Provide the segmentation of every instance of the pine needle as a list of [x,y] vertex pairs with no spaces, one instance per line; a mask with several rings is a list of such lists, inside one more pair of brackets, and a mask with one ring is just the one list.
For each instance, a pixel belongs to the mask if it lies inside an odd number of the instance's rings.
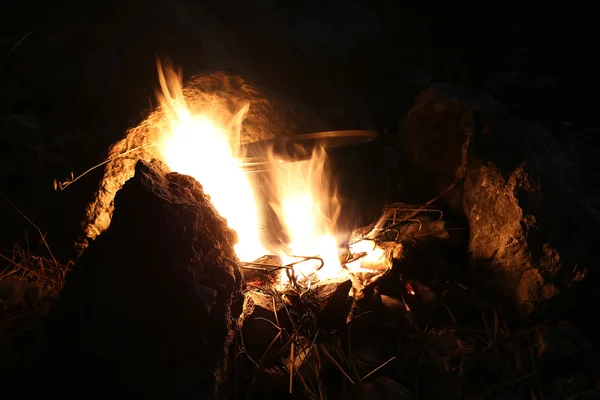
[[363,381],[373,374],[378,371],[382,368],[388,364],[396,358],[396,356],[394,356],[369,373],[362,378],[361,377],[361,381]]
[[291,342],[290,351],[290,357],[289,378],[289,393],[292,394],[293,392],[293,380],[294,372],[295,352],[294,354],[295,346],[295,342],[293,341]]

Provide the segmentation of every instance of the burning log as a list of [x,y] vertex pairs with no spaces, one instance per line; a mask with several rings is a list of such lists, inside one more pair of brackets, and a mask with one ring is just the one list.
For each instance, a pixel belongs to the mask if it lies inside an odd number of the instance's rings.
[[115,200],[115,211],[111,225],[86,251],[76,265],[45,324],[46,349],[26,379],[30,384],[44,392],[69,397],[93,391],[96,396],[109,397],[118,392],[128,392],[144,398],[214,398],[222,382],[234,333],[234,322],[241,310],[242,295],[241,290],[242,278],[233,248],[235,234],[218,214],[198,183],[193,178],[175,173],[167,173],[159,162],[138,162],[135,174],[118,193]]
[[588,265],[595,259],[592,250],[599,237],[595,227],[600,221],[585,195],[580,177],[552,133],[539,124],[520,121],[507,115],[502,106],[487,95],[470,93],[460,87],[438,84],[425,89],[400,125],[397,148],[414,192],[430,196],[445,193],[439,199],[449,209],[467,220],[470,229],[469,256],[474,269],[491,287],[514,300],[522,312],[528,313],[541,303],[551,299],[586,277]]

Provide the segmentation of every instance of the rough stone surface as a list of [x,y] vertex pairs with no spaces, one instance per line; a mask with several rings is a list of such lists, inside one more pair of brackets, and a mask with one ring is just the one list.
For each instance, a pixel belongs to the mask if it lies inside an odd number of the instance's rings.
[[350,290],[352,287],[352,283],[350,279],[337,278],[321,281],[317,283],[312,287],[307,295],[314,303],[316,307],[315,313],[320,326],[329,328],[343,326],[350,311],[352,301],[349,295]]
[[[237,75],[221,72],[193,77],[184,86],[184,95],[192,113],[203,113],[209,109],[227,123],[232,120],[233,116],[246,105],[250,105],[241,129],[241,144],[267,139],[280,135],[291,135],[304,132],[326,130],[326,125],[314,114],[300,104],[279,95],[265,88],[259,88]],[[94,239],[110,225],[115,194],[133,174],[137,160],[149,161],[161,156],[157,147],[153,145],[159,141],[161,134],[169,126],[163,109],[159,108],[152,113],[138,126],[128,131],[125,137],[110,148],[104,173],[94,199],[86,208],[86,218],[83,223],[84,236],[81,247],[85,248],[88,239]]]
[[156,161],[151,163],[141,162],[137,164],[134,177],[126,183],[116,196],[114,217],[110,228],[93,243],[79,260],[44,325],[45,349],[27,374],[25,387],[36,388],[61,398],[84,397],[90,390],[99,397],[108,397],[120,392],[143,398],[214,398],[221,383],[234,333],[234,322],[241,310],[242,292],[242,278],[233,249],[236,237],[213,207],[198,182],[191,177],[168,172]]
[[276,335],[278,331],[276,326],[283,328],[290,329],[290,324],[289,319],[280,300],[278,299],[273,300],[273,297],[265,294],[253,291],[246,292],[243,307],[243,311],[238,320],[238,325],[241,331],[244,342],[245,349],[251,357],[261,358],[272,340]]
[[591,228],[600,222],[597,212],[591,207],[576,168],[562,150],[559,141],[542,125],[513,118],[485,92],[469,92],[462,88],[446,84],[436,84],[423,91],[408,114],[401,123],[397,146],[412,189],[430,196],[437,195],[456,181],[461,182],[441,199],[444,206],[467,219],[470,231],[469,254],[472,265],[492,287],[513,298],[524,312],[529,312],[539,303],[552,298],[562,290],[583,279],[592,259],[590,244],[598,241],[598,233]]

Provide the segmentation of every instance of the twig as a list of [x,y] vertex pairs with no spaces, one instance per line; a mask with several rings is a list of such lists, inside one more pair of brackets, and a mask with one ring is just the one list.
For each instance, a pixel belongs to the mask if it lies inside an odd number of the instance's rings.
[[[53,254],[46,240],[45,241],[45,236],[42,232],[40,228],[27,217],[14,203],[3,194],[0,194],[4,199],[6,201],[28,222],[36,229],[41,239],[41,243],[45,246],[54,263],[58,264],[58,263]],[[42,267],[42,273],[44,272],[43,265]]]
[[5,60],[24,42],[26,38],[30,36],[33,32],[34,31],[28,31],[17,43],[16,42],[5,56]]
[[349,365],[352,370],[354,376],[356,377],[357,381],[357,386],[359,386],[359,388],[362,394],[364,399],[369,399],[369,398],[362,380],[361,380],[355,364],[353,362]]
[[315,359],[315,363],[316,365],[315,370],[315,374],[317,381],[317,386],[319,393],[319,399],[322,400],[325,398],[324,393],[323,383],[321,377],[321,362],[319,354],[318,348],[315,348],[315,353],[314,351]]
[[415,331],[418,335],[423,345],[427,359],[432,366],[436,377],[441,384],[447,389],[448,385],[447,381],[444,379],[445,375],[444,371],[440,369],[442,368],[433,360],[433,355],[431,351],[428,347],[425,339],[423,330],[421,330],[417,323],[414,319],[413,313],[402,295],[401,294],[401,298],[405,306],[407,312],[406,315],[411,325]]
[[244,341],[242,332],[240,331],[239,330],[241,344],[242,346],[242,351],[251,362],[259,369],[259,364],[254,361],[247,352]]
[[297,332],[291,335],[284,330],[282,331],[287,334],[289,337],[288,339],[281,348],[280,353],[280,355],[283,350],[283,349],[287,348],[288,345],[292,343],[291,342],[295,340],[295,338],[298,336]]
[[305,355],[297,369],[296,374],[298,374],[300,369],[310,354],[311,351],[315,345],[316,340],[319,332],[317,331],[316,335],[315,336],[311,345],[307,351]]
[[417,362],[416,372],[415,377],[415,394],[417,399],[421,398],[420,397],[420,391],[419,380],[422,363],[422,356],[419,356]]
[[533,373],[529,373],[513,380],[509,380],[503,383],[497,385],[490,388],[490,392],[494,392],[498,391],[498,390],[515,384],[532,377],[536,375]]
[[368,310],[368,311],[363,312],[355,316],[351,319],[350,323],[364,315],[372,313],[373,311]]
[[305,390],[314,398],[316,397],[316,394],[309,389],[307,384],[304,379],[302,375],[298,370],[297,373],[296,373],[300,379],[300,380],[303,385]]
[[352,379],[343,369],[340,365],[329,353],[326,349],[324,345],[321,345],[320,347],[324,354],[342,373],[352,384],[356,384],[355,383]]
[[457,323],[455,318],[453,314],[449,308],[445,301],[442,300],[442,303],[446,309],[451,318],[453,322],[454,327],[456,330],[457,326]]
[[[262,373],[267,359],[267,355],[274,344],[281,335],[283,330],[280,328],[278,328],[278,332],[272,340],[264,352],[261,358],[260,362],[257,366],[257,370],[252,382],[254,383],[247,398],[251,399],[254,397],[254,387],[259,377]],[[243,339],[240,331],[240,338],[242,338],[242,345],[243,343]],[[250,355],[246,354],[250,360],[254,362],[249,356]],[[245,346],[244,348],[244,354],[245,352]],[[272,321],[266,320],[270,322]]]
[[363,377],[362,376],[361,381],[363,381],[376,372],[385,366],[396,358],[396,356],[394,356],[388,360],[372,371]]
[[[275,297],[271,296],[272,301],[273,305],[273,311],[277,326],[280,327],[279,318],[278,320],[277,310],[276,306]],[[283,344],[283,337],[282,339],[280,335],[280,339]]]
[[289,378],[289,394],[293,394],[293,380],[294,372],[295,354],[294,349],[295,351],[295,342],[293,341],[291,342],[290,351],[290,357]]
[[[90,168],[84,172],[73,179],[63,182],[58,181],[54,179],[54,186],[55,190],[62,191],[75,182],[90,172],[97,168],[110,162],[114,160],[130,153],[131,153],[147,146],[141,145],[117,155],[109,158],[102,162]],[[150,145],[146,147],[149,147],[153,146],[155,145]]]
[[278,325],[276,324],[270,320],[266,318],[262,317],[255,317],[254,320],[262,320],[267,322],[274,326],[276,329],[281,331],[283,329]]
[[[460,177],[455,179],[452,183],[435,197],[430,200],[424,204],[424,205],[413,211],[414,212],[410,214],[405,218],[412,218],[418,214],[419,212],[423,211],[429,206],[446,194],[451,190],[459,183],[464,179],[464,177]],[[443,217],[443,215],[440,210],[440,221]]]
[[[10,259],[1,253],[0,254],[0,258],[2,258],[11,264],[23,270],[27,270],[27,267],[24,266],[13,259]],[[13,269],[13,270],[6,273],[6,272],[8,268],[6,268],[6,269],[1,272],[3,273],[0,273],[0,278],[3,278],[11,275],[15,273],[17,271]]]
[[284,308],[294,331],[295,332],[297,332],[294,322],[288,309],[284,302],[282,297],[278,294],[280,293],[275,292],[279,298]]
[[449,232],[450,231],[463,231],[467,229],[465,228],[458,227],[456,228],[450,228],[429,232],[416,235],[413,235],[412,238],[426,237],[427,236],[440,234]]
[[279,330],[275,337],[274,338],[266,349],[261,359],[261,367],[267,354],[278,338],[281,337],[282,330]]

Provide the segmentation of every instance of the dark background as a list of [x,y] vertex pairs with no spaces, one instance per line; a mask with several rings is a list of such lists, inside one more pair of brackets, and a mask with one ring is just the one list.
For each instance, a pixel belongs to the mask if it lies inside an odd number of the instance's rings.
[[[498,2],[459,7],[451,1],[441,5],[403,3],[391,0],[249,1],[104,1],[74,2],[65,0],[41,5],[33,2],[3,2],[0,11],[0,191],[42,229],[58,257],[71,257],[71,243],[78,233],[83,211],[101,177],[100,167],[63,192],[53,191],[52,180],[80,174],[103,160],[109,145],[124,136],[126,129],[139,123],[155,105],[156,55],[168,55],[189,74],[225,68],[307,104],[335,129],[375,128],[392,133],[420,91],[432,80],[450,81],[469,87],[487,89],[516,116],[545,123],[565,145],[579,154],[579,167],[589,195],[600,196],[600,180],[595,161],[599,143],[598,101],[597,6],[565,3],[516,4]],[[37,243],[27,222],[5,201],[0,198],[1,250],[28,237],[31,247]]]

